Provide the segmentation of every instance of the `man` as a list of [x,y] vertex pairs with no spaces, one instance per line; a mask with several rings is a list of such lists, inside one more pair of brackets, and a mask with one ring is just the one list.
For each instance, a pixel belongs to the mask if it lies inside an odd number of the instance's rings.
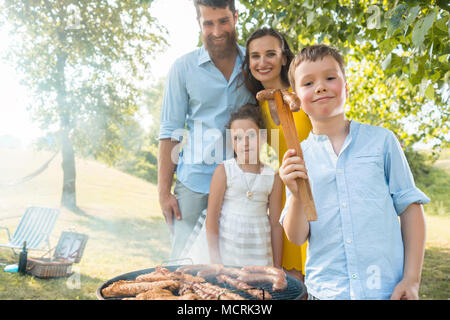
[[[179,256],[202,211],[206,209],[210,182],[214,169],[227,157],[223,149],[225,142],[225,126],[231,113],[248,102],[254,102],[254,98],[241,83],[240,76],[241,64],[245,56],[245,48],[237,45],[236,34],[237,13],[235,9],[234,0],[194,0],[203,42],[203,46],[177,59],[169,72],[162,108],[158,162],[158,190],[161,209],[173,235],[171,259],[183,258]],[[187,135],[185,144],[181,153],[179,151],[183,134]],[[177,177],[173,195],[171,189],[175,168]]]

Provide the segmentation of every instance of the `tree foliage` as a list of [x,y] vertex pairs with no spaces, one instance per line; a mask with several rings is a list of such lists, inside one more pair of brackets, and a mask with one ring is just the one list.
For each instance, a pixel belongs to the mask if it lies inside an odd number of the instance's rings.
[[138,108],[138,103],[141,90],[138,86],[148,71],[151,56],[163,48],[166,43],[164,39],[166,32],[151,15],[149,8],[152,1],[116,0],[88,0],[84,1],[66,0],[51,1],[31,0],[18,1],[4,0],[0,7],[1,22],[10,29],[13,41],[8,57],[24,76],[23,81],[33,95],[33,104],[28,108],[44,130],[55,132],[55,137],[62,149],[63,165],[63,186],[62,205],[76,209],[75,184],[76,175],[74,154],[93,156],[111,164],[119,153],[126,152],[126,137],[139,131],[134,116]]
[[106,161],[111,162],[118,153],[123,151],[121,138],[127,125],[133,125],[133,116],[137,109],[137,102],[141,92],[137,85],[148,71],[151,56],[160,51],[165,45],[165,31],[150,14],[149,6],[151,2],[103,0],[87,1],[60,0],[54,1],[26,0],[22,1],[5,0],[0,8],[2,21],[7,23],[14,41],[8,56],[24,76],[23,81],[33,95],[33,104],[28,108],[43,128],[58,132],[66,128],[77,152],[89,154]]
[[151,122],[147,124],[145,128],[139,132],[134,136],[129,136],[127,143],[127,153],[119,156],[114,163],[115,167],[133,175],[144,179],[152,183],[157,183],[157,158],[158,152],[160,117],[166,79],[161,77],[150,87],[144,90],[142,95],[143,101],[139,104],[146,108],[147,113],[151,118]]
[[344,0],[311,1],[265,0],[239,0],[248,9],[241,14],[240,29],[241,38],[245,40],[254,29],[263,26],[272,26],[286,35],[293,51],[296,52],[306,45],[318,43],[327,43],[338,48],[346,58],[350,93],[348,114],[351,118],[387,127],[395,131],[406,146],[416,142],[432,142],[435,146],[448,147],[449,93],[448,85],[450,76],[449,59],[450,52],[449,41],[450,28],[449,17],[449,5],[447,1],[424,0],[392,1]]

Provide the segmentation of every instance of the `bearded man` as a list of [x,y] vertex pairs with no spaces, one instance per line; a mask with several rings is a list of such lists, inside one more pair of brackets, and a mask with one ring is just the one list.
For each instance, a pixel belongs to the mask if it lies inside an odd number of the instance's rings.
[[[172,246],[171,259],[184,258],[179,256],[201,213],[206,209],[211,178],[216,166],[230,156],[226,141],[225,127],[229,119],[230,114],[246,103],[256,103],[251,94],[241,83],[241,66],[245,56],[245,48],[238,45],[236,39],[236,26],[238,14],[235,8],[234,0],[194,0],[203,43],[203,46],[177,59],[169,71],[163,100],[159,141],[158,166],[158,190],[161,209],[172,234]],[[176,169],[176,180],[173,194],[171,190]],[[183,136],[186,141],[180,149]]]

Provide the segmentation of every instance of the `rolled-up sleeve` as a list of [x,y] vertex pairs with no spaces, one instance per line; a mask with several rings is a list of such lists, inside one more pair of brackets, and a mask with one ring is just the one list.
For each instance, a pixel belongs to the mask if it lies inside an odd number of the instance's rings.
[[397,215],[401,215],[411,203],[427,204],[430,200],[420,189],[415,186],[414,178],[411,171],[405,155],[398,140],[391,131],[389,132],[385,146],[386,147],[385,154],[385,167],[386,177],[389,186],[389,190],[393,200]]
[[183,69],[183,65],[182,60],[177,60],[170,69],[166,83],[162,105],[160,126],[159,139],[163,139],[172,138],[181,141],[183,135],[175,134],[175,130],[184,130],[189,102],[188,101],[188,94],[186,89],[185,72]]

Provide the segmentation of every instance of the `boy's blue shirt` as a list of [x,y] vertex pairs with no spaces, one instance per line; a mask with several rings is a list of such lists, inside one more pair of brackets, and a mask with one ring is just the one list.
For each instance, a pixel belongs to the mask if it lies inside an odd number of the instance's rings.
[[214,64],[207,50],[203,46],[176,59],[169,72],[163,99],[159,139],[172,138],[181,141],[186,134],[185,144],[179,158],[176,171],[178,180],[192,191],[209,194],[210,181],[215,168],[225,159],[233,157],[233,151],[231,141],[226,135],[225,128],[231,114],[247,103],[255,103],[256,101],[252,94],[247,90],[242,80],[241,66],[245,56],[245,47],[239,46],[234,68],[228,81],[221,72]]
[[[310,134],[301,144],[319,220],[310,222],[310,236],[308,240],[305,283],[309,293],[320,299],[389,299],[396,285],[403,277],[404,252],[399,217],[411,203],[427,203],[431,200],[415,186],[412,174],[400,144],[392,132],[387,129],[350,121],[350,132],[345,141],[339,156],[336,155],[327,136]],[[291,192],[286,188],[286,204],[280,219],[282,223],[290,202]]]

